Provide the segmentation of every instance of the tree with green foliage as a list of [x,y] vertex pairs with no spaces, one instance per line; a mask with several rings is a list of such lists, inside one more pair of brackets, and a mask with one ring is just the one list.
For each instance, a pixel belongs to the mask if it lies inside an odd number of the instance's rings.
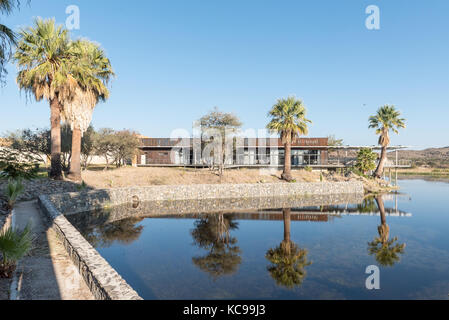
[[95,153],[105,158],[106,164],[104,170],[108,170],[110,162],[116,147],[115,130],[108,128],[103,128],[98,131],[94,136],[94,143]]
[[357,155],[357,161],[355,166],[357,170],[365,175],[370,171],[374,170],[376,168],[376,164],[377,154],[374,152],[369,148],[361,148]]
[[105,101],[109,96],[109,92],[107,85],[114,74],[110,61],[103,50],[99,45],[87,40],[78,40],[69,44],[70,60],[69,64],[70,74],[76,82],[74,86],[72,98],[64,103],[62,115],[63,120],[71,126],[72,132],[72,146],[70,168],[67,178],[74,181],[81,181],[81,168],[82,138],[84,134],[88,129],[91,121],[94,108],[101,101]]
[[[12,51],[12,47],[16,45],[17,41],[17,37],[14,31],[5,25],[0,23],[0,84],[5,84],[4,78],[7,73],[5,66],[9,60],[11,56]],[[0,14],[9,15],[14,9],[18,8],[20,4],[20,0],[0,0]]]
[[281,178],[289,182],[293,180],[291,173],[291,146],[294,139],[299,136],[308,134],[308,124],[312,122],[306,118],[306,110],[302,101],[297,99],[293,96],[291,96],[286,99],[279,99],[268,114],[271,119],[267,127],[270,131],[279,134],[284,145],[285,149],[284,170]]
[[14,55],[14,59],[19,69],[17,80],[18,85],[20,89],[25,91],[29,96],[34,96],[37,102],[45,99],[49,101],[51,113],[51,166],[50,177],[59,180],[63,179],[61,161],[61,114],[65,102],[70,99],[73,91],[73,79],[70,75],[69,70],[70,54],[69,56],[70,41],[68,31],[60,25],[56,25],[54,20],[43,20],[39,18],[35,20],[35,26],[23,29],[19,33],[20,38],[17,45],[17,49]]
[[137,135],[137,133],[129,130],[122,130],[120,131],[114,132],[112,139],[113,141],[113,147],[112,156],[117,167],[120,167],[132,161],[133,156],[136,154],[137,149],[140,145],[140,140]]
[[381,178],[383,174],[384,168],[387,158],[388,147],[390,143],[390,138],[389,134],[390,130],[397,134],[399,133],[398,129],[402,128],[406,128],[405,119],[401,118],[401,114],[400,111],[396,110],[395,106],[384,105],[377,111],[376,115],[369,117],[369,128],[376,130],[376,134],[379,135],[379,139],[378,143],[382,148],[380,160],[377,168],[374,173],[374,177]]

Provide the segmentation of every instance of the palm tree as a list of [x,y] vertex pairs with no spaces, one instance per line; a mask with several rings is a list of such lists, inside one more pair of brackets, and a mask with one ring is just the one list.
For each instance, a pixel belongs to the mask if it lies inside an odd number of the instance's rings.
[[[9,59],[11,54],[11,47],[16,45],[16,34],[11,29],[4,25],[0,23],[0,83],[3,83],[3,77],[6,73],[5,65]],[[7,15],[11,13],[14,8],[21,3],[17,0],[0,0],[0,13]]]
[[370,255],[374,255],[378,263],[383,266],[392,266],[400,260],[400,254],[403,254],[406,246],[406,244],[395,243],[398,241],[397,236],[390,240],[389,237],[390,233],[390,229],[386,222],[386,217],[384,203],[381,195],[376,197],[376,202],[381,214],[381,224],[378,228],[379,237],[376,237],[372,242],[368,243],[368,251]]
[[272,264],[267,267],[268,271],[277,284],[290,288],[301,285],[306,275],[305,267],[309,266],[312,263],[307,260],[307,250],[299,248],[298,245],[291,241],[290,232],[290,227],[291,221],[290,217],[291,213],[291,209],[283,209],[284,229],[284,239],[278,247],[268,250],[265,258]]
[[381,178],[384,170],[384,166],[387,159],[387,148],[390,143],[389,131],[391,130],[398,135],[398,128],[406,128],[405,119],[400,118],[401,114],[394,106],[385,105],[378,110],[376,115],[369,118],[369,128],[376,129],[376,134],[380,135],[378,144],[382,147],[381,157],[377,168],[374,174],[374,177]]
[[270,131],[278,133],[285,148],[284,170],[281,178],[287,181],[292,181],[291,170],[291,145],[293,140],[300,135],[306,135],[308,131],[307,123],[311,123],[311,121],[305,118],[306,114],[306,110],[302,101],[291,96],[286,99],[279,99],[267,116],[272,117],[267,127]]
[[51,19],[46,20],[36,19],[34,28],[30,27],[19,32],[20,38],[14,58],[18,66],[19,70],[17,81],[19,88],[40,102],[44,98],[49,101],[51,112],[51,166],[50,177],[58,180],[62,180],[61,153],[61,114],[62,108],[66,100],[69,99],[72,90],[68,75],[69,51],[70,43],[68,31],[59,25],[55,25],[55,21]]
[[75,83],[72,98],[64,104],[62,116],[63,120],[71,126],[73,132],[72,137],[72,154],[70,166],[70,171],[66,178],[76,181],[81,181],[81,142],[83,134],[89,127],[92,118],[92,114],[95,107],[100,101],[105,101],[109,96],[107,85],[109,81],[114,74],[109,60],[102,49],[98,45],[86,40],[79,40],[72,43],[70,50],[71,62],[70,64],[71,78]]

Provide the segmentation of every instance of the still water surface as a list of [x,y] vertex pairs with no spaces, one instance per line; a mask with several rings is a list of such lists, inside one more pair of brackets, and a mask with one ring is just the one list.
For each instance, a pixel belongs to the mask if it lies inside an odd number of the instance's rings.
[[[106,224],[82,224],[68,217],[98,251],[144,299],[449,299],[449,182],[410,180],[400,180],[401,193],[397,195],[386,195],[355,204],[321,207],[265,209],[261,211],[232,213],[193,214],[175,217],[139,218],[126,219]],[[380,267],[380,290],[367,290],[365,269],[372,264]]]

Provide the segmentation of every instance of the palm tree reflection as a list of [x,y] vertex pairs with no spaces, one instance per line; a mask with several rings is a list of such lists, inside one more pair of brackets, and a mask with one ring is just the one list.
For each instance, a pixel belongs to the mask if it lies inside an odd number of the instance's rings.
[[195,227],[191,232],[195,245],[208,251],[207,255],[193,257],[192,260],[195,265],[203,271],[206,272],[215,280],[224,275],[230,275],[236,272],[241,262],[240,249],[237,245],[237,239],[230,236],[230,231],[238,228],[238,223],[233,221],[231,215],[217,214],[207,215],[195,222]]
[[406,244],[395,243],[399,240],[396,236],[390,240],[389,237],[390,233],[390,229],[386,222],[386,217],[384,204],[383,199],[381,194],[375,198],[378,207],[380,211],[381,219],[381,224],[378,228],[379,237],[376,237],[372,242],[368,243],[368,250],[370,255],[374,255],[376,260],[380,265],[385,266],[392,266],[396,263],[400,261],[400,255],[403,254],[406,246]]
[[307,259],[308,251],[297,246],[298,245],[291,241],[290,234],[290,229],[291,221],[290,217],[291,213],[291,209],[283,209],[284,229],[284,239],[279,246],[268,250],[266,254],[266,259],[271,263],[267,268],[268,271],[277,284],[289,288],[293,288],[301,285],[306,275],[305,267],[311,264]]

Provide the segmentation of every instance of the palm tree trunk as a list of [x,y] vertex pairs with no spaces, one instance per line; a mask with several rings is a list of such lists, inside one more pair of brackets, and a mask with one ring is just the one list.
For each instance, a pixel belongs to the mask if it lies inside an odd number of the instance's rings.
[[378,178],[382,178],[383,173],[384,171],[384,167],[387,160],[387,146],[383,146],[382,149],[381,153],[381,157],[377,168],[374,174],[375,177]]
[[70,171],[67,177],[69,179],[73,181],[82,181],[81,172],[81,130],[77,128],[76,127],[73,131],[72,136],[72,149],[70,165]]
[[56,97],[50,101],[51,117],[51,163],[50,178],[57,180],[62,180],[63,178],[62,174],[61,157],[61,118],[60,114],[61,110],[59,102]]
[[282,179],[289,182],[292,180],[291,171],[291,141],[287,141],[285,144],[285,150],[284,167],[284,171],[282,175]]

